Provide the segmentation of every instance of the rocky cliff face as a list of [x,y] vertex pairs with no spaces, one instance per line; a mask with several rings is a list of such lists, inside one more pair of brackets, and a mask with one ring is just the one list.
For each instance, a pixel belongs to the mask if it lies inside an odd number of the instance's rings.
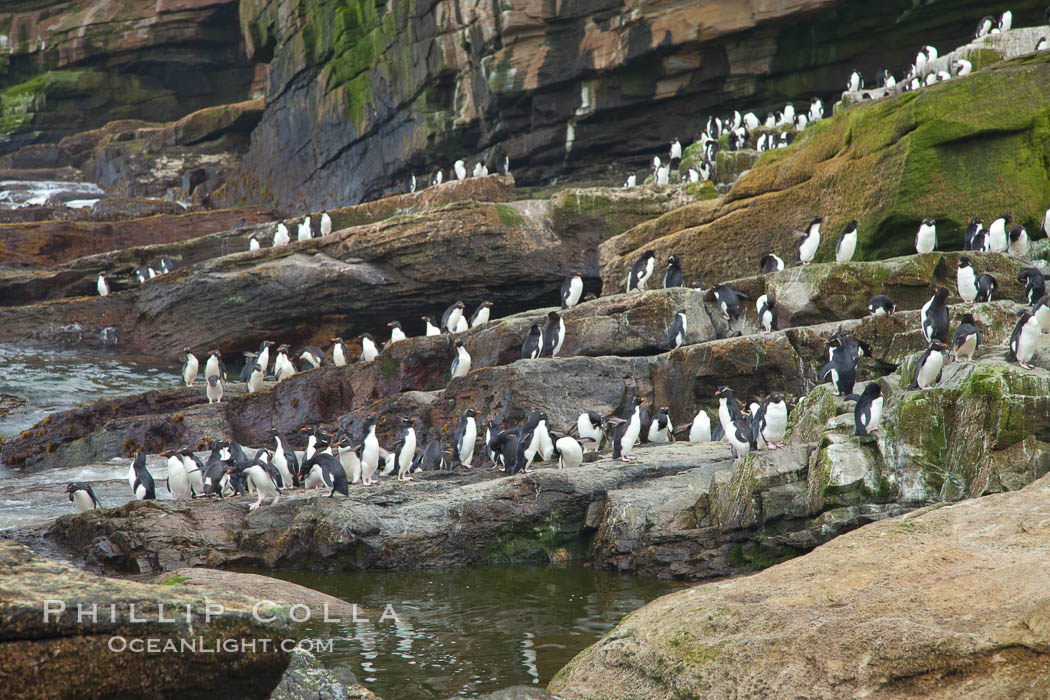
[[[987,8],[980,2],[884,3],[826,0],[783,0],[775,2],[645,3],[636,6],[609,0],[573,5],[532,5],[517,0],[501,4],[454,0],[392,1],[382,4],[304,0],[243,0],[241,21],[249,57],[267,65],[266,110],[245,165],[256,195],[265,190],[279,208],[315,208],[351,203],[404,189],[411,173],[426,176],[436,168],[448,169],[455,159],[488,160],[491,170],[507,153],[518,181],[528,185],[563,176],[621,179],[626,166],[638,167],[675,137],[691,140],[706,113],[744,107],[763,111],[817,95],[837,98],[850,71],[858,67],[870,75],[883,66],[903,71],[923,44],[962,43]],[[1015,23],[1043,17],[1039,2],[1014,2]]]
[[[88,2],[73,0],[47,0],[40,2],[17,0],[5,3],[0,14],[0,154],[9,153],[29,143],[56,143],[60,138],[119,119],[171,120],[206,106],[240,101],[249,97],[255,69],[244,57],[238,24],[236,0],[184,0],[149,3],[104,0]],[[59,154],[50,152],[42,157],[57,159]]]

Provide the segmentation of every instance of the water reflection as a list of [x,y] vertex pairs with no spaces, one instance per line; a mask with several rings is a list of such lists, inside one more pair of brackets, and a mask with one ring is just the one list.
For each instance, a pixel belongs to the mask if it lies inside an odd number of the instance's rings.
[[[475,567],[468,569],[386,573],[357,573],[261,572],[312,587],[376,611],[368,622],[310,623],[310,636],[336,639],[331,654],[322,655],[326,665],[347,668],[383,698],[444,698],[457,693],[476,694],[516,684],[545,685],[563,664],[614,626],[622,617],[654,598],[677,588],[676,584],[597,571],[577,565],[562,567],[520,565]],[[378,620],[387,603],[393,606],[399,620]]]

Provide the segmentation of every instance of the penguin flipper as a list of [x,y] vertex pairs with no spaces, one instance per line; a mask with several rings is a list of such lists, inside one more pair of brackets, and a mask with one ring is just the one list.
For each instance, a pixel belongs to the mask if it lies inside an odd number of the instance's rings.
[[851,393],[843,397],[844,400],[849,401],[858,401],[861,399],[861,395],[855,393]]

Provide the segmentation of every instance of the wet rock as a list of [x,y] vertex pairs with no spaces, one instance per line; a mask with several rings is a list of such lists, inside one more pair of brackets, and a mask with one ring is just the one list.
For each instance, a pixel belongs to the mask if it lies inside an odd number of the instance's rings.
[[278,685],[269,696],[270,700],[374,700],[378,697],[371,691],[359,684],[350,671],[340,670],[338,674],[325,668],[311,652],[297,648],[292,654],[287,668]]
[[1044,524],[1050,485],[1046,477],[1022,490],[923,510],[861,528],[796,559],[751,576],[710,584],[662,597],[629,616],[618,627],[559,671],[547,690],[564,698],[718,696],[755,695],[827,698],[848,696],[1003,697],[1047,693],[1046,665],[1047,629],[1037,622],[1050,614],[1042,594],[1048,550]]
[[[226,652],[222,640],[278,639],[296,639],[299,635],[285,605],[259,608],[270,621],[264,623],[252,615],[256,599],[214,588],[194,589],[176,585],[156,585],[95,576],[66,564],[42,557],[12,541],[0,539],[0,561],[5,573],[0,583],[4,603],[0,610],[5,633],[0,645],[4,660],[4,694],[9,697],[37,697],[43,688],[59,696],[147,696],[186,695],[223,693],[233,696],[257,696],[267,694],[277,685],[289,654],[272,646],[265,652],[261,645]],[[158,649],[173,643],[178,650],[183,643],[205,645],[209,653],[156,653],[113,652],[126,642],[157,639]],[[78,605],[87,616],[78,620]]]

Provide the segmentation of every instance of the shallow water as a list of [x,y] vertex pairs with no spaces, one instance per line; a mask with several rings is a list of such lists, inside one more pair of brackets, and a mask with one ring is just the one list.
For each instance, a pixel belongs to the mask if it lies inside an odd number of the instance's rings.
[[53,198],[65,202],[67,206],[75,207],[92,206],[103,193],[103,190],[93,183],[84,182],[7,180],[0,182],[0,209],[13,209],[28,206],[43,205]]
[[180,368],[168,362],[143,357],[103,352],[89,352],[83,349],[61,349],[26,347],[0,343],[0,393],[24,399],[27,403],[0,417],[0,435],[15,435],[42,420],[46,415],[84,403],[151,390],[177,386]]
[[[399,572],[354,572],[334,573],[254,571],[298,583],[346,599],[374,612],[360,614],[368,622],[308,622],[308,635],[314,639],[332,639],[332,651],[317,654],[327,667],[349,669],[359,681],[384,698],[412,699],[446,698],[455,694],[474,695],[517,684],[545,686],[564,664],[615,626],[626,615],[654,598],[684,587],[680,584],[594,570],[576,564],[565,566],[519,565]],[[379,620],[389,603],[399,620]]]

